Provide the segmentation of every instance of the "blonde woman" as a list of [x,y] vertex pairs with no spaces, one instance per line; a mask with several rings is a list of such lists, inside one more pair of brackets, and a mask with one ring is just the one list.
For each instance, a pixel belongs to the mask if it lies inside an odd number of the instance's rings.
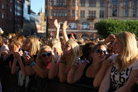
[[137,57],[138,53],[137,44],[135,37],[136,36],[132,33],[128,32],[123,32],[116,35],[116,40],[114,44],[115,46],[115,53],[119,53],[114,55],[113,55],[110,57],[109,57],[114,63],[112,67],[111,65],[110,69],[109,67],[102,82],[100,87],[99,92],[107,92],[109,91],[114,92],[112,91],[119,92],[126,92],[126,90],[129,84],[134,78],[138,76],[138,61]]
[[80,53],[79,49],[80,50],[78,43],[72,40],[68,40],[65,45],[63,49],[63,55],[61,57],[59,65],[59,76],[60,82],[66,82],[67,80],[67,75],[71,67],[75,62],[74,59],[76,59],[79,55],[80,57],[79,53],[80,55],[79,51]]

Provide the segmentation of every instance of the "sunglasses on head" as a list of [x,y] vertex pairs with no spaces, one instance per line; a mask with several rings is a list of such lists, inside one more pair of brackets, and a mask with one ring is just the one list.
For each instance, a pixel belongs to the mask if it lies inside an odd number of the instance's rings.
[[52,55],[51,52],[47,52],[49,53],[44,53],[40,55],[43,57],[49,56],[48,57]]
[[97,52],[97,54],[102,54],[102,52],[105,52],[103,53],[107,55],[109,53],[105,50],[98,49]]

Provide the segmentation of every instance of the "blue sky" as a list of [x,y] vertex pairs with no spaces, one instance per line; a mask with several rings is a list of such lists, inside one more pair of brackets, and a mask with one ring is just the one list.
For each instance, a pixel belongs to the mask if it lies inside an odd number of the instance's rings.
[[43,8],[44,9],[45,4],[45,0],[31,0],[31,8],[37,15],[38,13],[41,9],[42,6]]

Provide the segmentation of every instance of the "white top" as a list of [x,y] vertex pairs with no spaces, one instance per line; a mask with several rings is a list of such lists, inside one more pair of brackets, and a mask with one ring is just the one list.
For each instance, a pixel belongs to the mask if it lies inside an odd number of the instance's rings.
[[[132,70],[134,70],[138,69],[138,58],[134,63],[129,66],[119,73],[118,72],[118,66],[115,62],[111,70],[110,77],[111,81],[111,85],[110,88],[114,91],[118,89],[124,85],[128,79]],[[117,57],[117,54],[114,54],[116,55],[112,55],[112,56],[108,58],[111,59],[112,59],[114,63]]]

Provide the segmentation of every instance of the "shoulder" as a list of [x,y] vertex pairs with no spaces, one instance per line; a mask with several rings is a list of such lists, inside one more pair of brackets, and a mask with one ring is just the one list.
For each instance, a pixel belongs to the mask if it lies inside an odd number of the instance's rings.
[[107,59],[111,59],[114,63],[116,59],[118,55],[118,54],[114,54],[112,55]]

